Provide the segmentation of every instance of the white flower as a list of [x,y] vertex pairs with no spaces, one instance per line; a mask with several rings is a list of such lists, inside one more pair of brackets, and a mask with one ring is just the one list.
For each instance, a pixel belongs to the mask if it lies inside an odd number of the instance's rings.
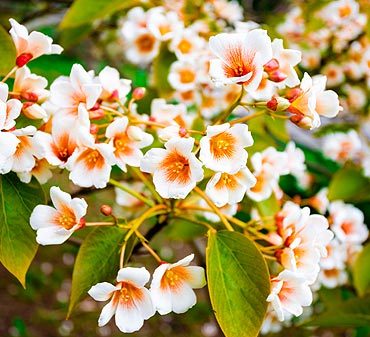
[[35,165],[32,169],[31,171],[21,172],[17,173],[18,176],[21,181],[25,183],[29,183],[34,175],[34,177],[35,177],[40,184],[45,184],[48,180],[52,178],[52,171],[50,170],[50,166],[47,160],[45,159],[36,159]]
[[19,117],[22,107],[22,103],[17,99],[12,99],[8,100],[8,91],[9,91],[7,83],[0,83],[0,130],[8,130],[12,129],[15,125],[15,119]]
[[256,183],[256,179],[253,175],[248,168],[243,168],[236,172],[231,174],[218,172],[208,181],[206,188],[206,192],[210,199],[214,202],[217,207],[222,207],[228,204],[235,204],[240,202],[243,198],[247,190],[254,186]]
[[32,136],[36,133],[36,128],[32,126],[28,126],[21,129],[17,129],[6,134],[9,138],[11,147],[14,141],[12,136],[8,136],[11,134],[15,136],[18,140],[16,150],[3,164],[3,170],[8,173],[10,169],[11,170],[18,173],[23,172],[30,172],[35,165],[35,160],[36,150]]
[[289,49],[284,49],[283,44],[283,39],[274,39],[272,42],[273,59],[278,60],[278,67],[272,71],[278,71],[286,77],[283,81],[278,83],[287,85],[289,87],[293,87],[299,84],[300,82],[296,72],[294,68],[301,60],[301,52],[297,50]]
[[169,198],[182,199],[186,197],[191,190],[195,187],[197,182],[203,180],[203,173],[202,164],[195,156],[192,152],[194,142],[194,138],[174,138],[165,143],[165,149],[155,148],[151,149],[146,153],[141,161],[140,166],[141,171],[153,174],[153,181],[157,191],[164,198]]
[[341,286],[347,283],[348,279],[348,277],[347,273],[345,269],[333,268],[331,269],[322,269],[319,274],[318,278],[318,282],[327,288],[331,289],[334,288]]
[[288,270],[284,270],[276,277],[272,279],[272,287],[271,292],[266,301],[271,302],[271,303],[280,321],[284,320],[286,316],[286,312],[298,317],[304,312],[302,307],[309,306],[312,302],[312,293],[310,288],[305,280],[297,274]]
[[287,145],[284,152],[287,154],[287,159],[286,163],[290,174],[294,175],[294,176],[299,180],[304,176],[306,168],[305,161],[305,157],[303,152],[301,149],[297,148],[294,142],[290,141]]
[[43,101],[47,98],[49,94],[48,90],[45,89],[48,83],[44,77],[31,73],[30,69],[26,66],[18,69],[15,74],[15,78],[13,88],[13,92],[19,95],[23,98],[28,101],[35,102]]
[[143,131],[138,126],[128,126],[128,118],[125,116],[116,119],[106,128],[106,137],[110,139],[110,143],[114,148],[114,155],[116,159],[116,163],[123,171],[127,172],[126,165],[136,167],[140,167],[140,162],[143,157],[143,153],[140,149],[151,145],[153,141],[153,136]]
[[248,131],[248,126],[244,124],[236,124],[232,126],[228,123],[212,126],[207,126],[206,135],[200,141],[200,159],[207,168],[220,172],[231,173],[236,171],[246,166],[248,155],[247,151],[243,148],[253,145],[253,139],[250,131]]
[[148,11],[148,16],[147,25],[150,32],[159,40],[163,41],[167,41],[171,39],[177,32],[182,30],[184,24],[182,20],[178,17],[177,13],[172,11],[166,13],[162,7],[155,7]]
[[335,201],[330,204],[329,208],[329,212],[332,219],[332,223],[331,228],[335,234],[338,240],[342,242],[354,244],[359,244],[364,242],[368,238],[369,232],[366,225],[364,223],[364,215],[362,211],[350,204],[345,204],[341,201]]
[[168,81],[173,88],[179,91],[189,91],[195,89],[197,84],[198,76],[198,68],[194,61],[180,60],[172,63],[169,70]]
[[5,174],[9,172],[12,168],[13,161],[12,159],[16,152],[19,144],[20,144],[20,140],[13,134],[9,132],[0,132],[0,174]]
[[72,199],[70,195],[60,190],[60,188],[53,186],[50,190],[50,197],[55,208],[44,205],[40,205],[36,206],[31,215],[30,220],[30,224],[33,229],[37,231],[37,235],[36,240],[39,244],[44,245],[60,244],[66,241],[73,233],[75,231],[83,226],[85,222],[83,217],[86,215],[87,205],[84,199],[76,198]]
[[326,81],[326,77],[322,75],[317,75],[312,78],[306,73],[305,73],[300,85],[300,89],[296,88],[294,96],[290,98],[291,104],[287,110],[293,114],[291,118],[292,121],[302,127],[311,129],[316,128],[321,125],[320,116],[331,118],[335,117],[339,111],[343,110],[339,103],[338,95],[333,90],[325,90]]
[[162,124],[169,125],[173,125],[174,123],[183,127],[186,127],[186,123],[185,119],[187,114],[187,109],[185,104],[170,104],[166,103],[165,99],[157,98],[152,100],[151,105],[151,118],[155,121]]
[[101,143],[96,144],[88,144],[84,147],[82,147],[75,151],[69,159],[66,167],[71,171],[69,177],[72,181],[75,184],[82,187],[91,187],[102,188],[106,187],[110,177],[111,168],[115,163],[115,159],[113,153],[113,149],[112,145]]
[[93,77],[93,73],[84,71],[86,70],[79,64],[74,64],[72,67],[71,72],[69,77],[62,76],[56,79],[52,84],[50,88],[50,101],[65,113],[76,116],[78,112],[78,106],[82,103],[86,104],[86,108],[89,109],[93,108],[102,91],[102,87],[99,83],[95,83]]
[[311,206],[317,210],[320,214],[325,214],[326,211],[329,205],[329,201],[327,196],[328,192],[328,188],[322,188],[318,193],[309,199],[310,206]]
[[204,46],[205,40],[198,35],[193,29],[187,29],[183,30],[175,35],[170,43],[169,47],[176,55],[178,59],[189,59],[195,57],[196,53],[200,51]]
[[107,66],[101,70],[98,77],[100,83],[103,89],[100,98],[103,100],[113,101],[118,100],[124,105],[127,96],[131,89],[131,80],[125,79],[120,79],[120,75],[118,71],[114,68]]
[[194,266],[188,266],[195,256],[192,254],[173,264],[165,263],[161,264],[154,272],[150,290],[154,305],[160,314],[163,315],[167,314],[173,311],[175,313],[183,313],[185,312],[196,304],[196,296],[193,289],[198,289],[204,287],[206,283],[204,270],[202,267]]
[[53,40],[49,37],[39,32],[35,31],[31,32],[30,34],[25,26],[21,25],[14,19],[8,19],[12,27],[9,32],[14,42],[17,52],[17,58],[16,63],[19,67],[23,66],[31,60],[45,54],[59,54],[63,51],[62,47],[56,44],[52,44]]
[[346,264],[347,258],[348,257],[346,244],[340,243],[335,237],[326,247],[327,252],[327,256],[322,258],[321,257],[320,264],[321,268],[326,269],[331,269],[335,268],[340,269],[344,269]]
[[143,326],[144,322],[155,314],[155,309],[148,289],[144,287],[149,280],[150,274],[144,267],[140,268],[127,267],[119,270],[117,277],[117,284],[113,285],[107,282],[99,283],[95,285],[88,291],[89,295],[97,301],[106,301],[110,299],[110,302],[104,306],[98,321],[99,328],[106,325],[115,314],[115,322],[120,331],[127,333],[138,331]]
[[339,162],[343,163],[348,160],[353,160],[358,158],[362,149],[362,144],[361,140],[359,136],[355,130],[351,130],[346,133],[338,132],[332,133],[325,136],[323,140],[323,152],[327,157]]
[[210,38],[209,43],[210,50],[219,58],[211,60],[210,65],[210,75],[217,84],[230,84],[234,83],[243,84],[247,91],[255,91],[259,87],[263,74],[263,65],[272,59],[272,52],[271,41],[265,30],[259,29],[255,29],[244,34],[230,33],[222,33]]
[[333,87],[338,86],[343,83],[345,79],[344,70],[342,66],[338,64],[331,62],[333,63],[328,63],[322,70],[323,76],[324,74],[327,78],[327,86],[329,87]]

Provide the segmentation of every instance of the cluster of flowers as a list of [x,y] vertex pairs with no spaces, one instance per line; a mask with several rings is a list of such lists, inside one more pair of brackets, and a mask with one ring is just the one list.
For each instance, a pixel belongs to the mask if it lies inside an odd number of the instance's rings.
[[[234,215],[245,196],[257,202],[267,199],[273,194],[282,201],[283,193],[278,184],[281,175],[293,174],[304,187],[307,177],[303,152],[291,141],[283,152],[271,147],[252,155],[249,169],[247,148],[253,145],[253,136],[244,122],[263,112],[278,118],[287,118],[300,127],[311,129],[321,126],[321,116],[335,117],[341,109],[337,95],[334,91],[325,89],[326,77],[321,75],[310,77],[306,72],[300,81],[295,69],[301,60],[301,52],[284,48],[281,39],[271,40],[266,31],[251,23],[239,23],[238,4],[217,0],[208,4],[221,20],[220,27],[234,22],[236,29],[207,38],[214,34],[202,20],[186,26],[175,7],[157,7],[144,12],[143,8],[133,8],[127,15],[121,28],[125,43],[126,56],[131,62],[148,65],[161,51],[160,45],[165,42],[178,59],[169,66],[168,81],[175,91],[170,101],[163,98],[152,99],[150,115],[136,113],[136,102],[145,95],[144,87],[132,90],[130,80],[120,78],[118,70],[107,66],[97,75],[77,64],[73,66],[70,75],[57,78],[47,91],[47,80],[31,73],[26,64],[42,54],[61,53],[62,47],[53,44],[50,38],[38,32],[29,33],[25,27],[12,20],[11,34],[17,50],[16,66],[6,79],[14,74],[15,79],[12,91],[5,82],[0,85],[0,173],[16,172],[22,181],[29,182],[33,176],[43,184],[51,177],[53,168],[67,169],[71,182],[81,187],[105,188],[109,181],[114,164],[125,172],[133,166],[142,174],[151,174],[156,193],[163,199],[186,199],[193,190],[203,198],[194,200],[203,217],[211,221],[228,222],[221,217]],[[320,272],[320,263],[324,270],[340,268],[329,263],[334,245],[329,244],[334,232],[338,241],[344,243],[346,237],[357,237],[357,243],[361,244],[367,237],[361,217],[348,206],[347,213],[333,204],[330,208],[331,232],[327,219],[288,201],[276,216],[275,226],[265,236],[274,249],[274,254],[284,270],[272,278],[272,291],[268,299],[280,320],[302,313],[302,307],[312,303],[311,288]],[[104,325],[115,315],[117,327],[124,332],[136,331],[157,311],[161,314],[186,312],[196,301],[193,289],[204,287],[204,270],[190,265],[193,255],[174,264],[162,263],[154,272],[150,290],[144,287],[151,277],[145,268],[120,268],[115,285],[104,282],[93,287],[89,293],[97,301],[112,300],[104,307],[98,325]],[[38,205],[30,218],[31,227],[37,231],[37,242],[44,245],[64,243],[76,230],[84,227],[87,204],[83,199],[73,198],[55,186],[49,191],[54,207]],[[195,116],[203,116],[207,121],[204,129],[192,130],[192,124]],[[121,191],[116,203],[123,205],[133,204]],[[25,118],[31,125],[19,129],[18,122]],[[161,141],[165,147],[146,148]],[[208,179],[204,193],[198,185]],[[231,119],[236,109],[241,118]],[[142,197],[140,184],[137,195]]]
[[[270,40],[265,30],[258,29],[257,23],[235,21],[238,17],[234,15],[229,20],[236,28],[224,28],[230,32],[220,34],[215,37],[207,21],[200,19],[185,27],[185,23],[180,20],[181,14],[162,7],[156,7],[145,12],[140,8],[133,8],[128,14],[122,25],[123,39],[126,43],[125,56],[132,62],[140,64],[150,64],[161,50],[159,46],[163,41],[167,42],[166,46],[176,55],[177,60],[169,66],[168,82],[173,87],[172,98],[199,112],[205,119],[211,119],[228,107],[241,95],[241,88],[235,84],[242,84],[247,94],[242,98],[247,103],[258,101],[267,101],[270,109],[289,112],[293,122],[304,128],[317,128],[320,124],[320,116],[333,117],[341,110],[336,94],[331,91],[325,90],[326,78],[322,76],[312,78],[306,73],[301,83],[293,67],[301,62],[301,54],[298,50],[284,49],[282,39]],[[247,109],[238,107],[238,113],[245,114]],[[234,4],[230,2],[231,9],[225,13],[234,12]],[[192,119],[188,118],[187,122],[191,123]],[[207,40],[211,36],[208,47]],[[284,96],[279,96],[280,91]]]
[[[316,20],[307,19],[301,7],[293,7],[288,13],[283,23],[277,27],[277,31],[283,36],[290,47],[302,51],[302,61],[301,65],[304,69],[324,74],[327,78],[327,86],[340,94],[340,102],[344,110],[337,123],[349,122],[357,126],[358,131],[350,130],[343,132],[337,132],[324,138],[324,151],[329,157],[342,163],[347,160],[354,160],[361,164],[367,176],[369,175],[370,165],[369,135],[370,123],[368,112],[369,106],[368,93],[370,89],[370,43],[366,30],[369,20],[365,13],[361,13],[359,3],[355,0],[336,0],[324,5],[313,14]],[[309,23],[313,21],[317,22],[314,26]]]
[[347,284],[348,280],[348,270],[352,265],[357,255],[362,249],[362,244],[368,239],[369,231],[364,222],[364,215],[362,211],[350,204],[346,204],[341,201],[328,202],[326,187],[308,200],[308,204],[321,214],[311,214],[308,207],[301,208],[296,204],[290,201],[285,203],[281,211],[276,214],[275,219],[277,231],[269,234],[271,243],[283,247],[276,250],[275,255],[284,269],[277,276],[272,278],[272,291],[267,300],[271,303],[262,330],[263,334],[280,331],[283,326],[281,322],[286,326],[290,324],[292,317],[302,315],[304,307],[311,305],[315,293],[323,286],[327,288],[333,288]]

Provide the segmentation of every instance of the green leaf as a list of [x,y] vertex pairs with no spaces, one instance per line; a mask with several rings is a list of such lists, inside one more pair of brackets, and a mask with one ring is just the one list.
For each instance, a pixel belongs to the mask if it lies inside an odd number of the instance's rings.
[[154,87],[158,90],[159,96],[166,97],[175,90],[171,86],[168,81],[168,77],[170,69],[170,65],[177,60],[176,56],[168,50],[168,46],[166,44],[162,44],[161,47],[160,52],[153,62],[152,69],[152,75],[153,83]]
[[370,289],[370,244],[367,244],[360,253],[357,258],[354,265],[353,269],[353,273],[354,285],[357,291],[360,296],[364,296]]
[[[74,267],[72,278],[72,287],[68,312],[68,317],[78,302],[85,296],[90,288],[97,283],[114,279],[119,269],[119,254],[125,235],[125,231],[117,227],[99,227],[93,230],[86,238],[83,242],[79,250]],[[134,238],[127,243],[125,254],[125,263],[130,258],[134,244]]]
[[255,204],[258,210],[261,217],[267,217],[274,216],[280,209],[279,203],[274,193],[272,193],[270,197],[267,199],[260,202],[256,202]]
[[60,32],[59,41],[59,43],[64,47],[62,48],[68,49],[74,46],[83,40],[92,31],[93,27],[91,24],[87,23],[80,26],[64,29]]
[[370,196],[369,192],[370,188],[370,180],[364,177],[362,173],[358,168],[350,167],[345,167],[337,171],[334,175],[329,185],[328,196],[329,200],[342,200],[348,202],[358,202],[368,200],[370,200]]
[[266,262],[254,243],[241,234],[236,232],[222,231],[217,232],[209,232],[209,237],[207,251],[207,271],[208,285],[210,296],[212,306],[215,312],[216,318],[226,337],[253,337],[257,336],[263,321],[267,308],[267,304],[266,299],[270,290],[269,274]]
[[38,246],[36,242],[34,230],[30,227],[29,220],[31,214],[35,206],[45,203],[45,195],[40,185],[34,179],[28,184],[21,183],[16,175],[12,173],[0,176],[0,203],[1,207],[0,212],[0,261],[20,282],[25,288],[25,277],[28,269],[36,253]]
[[1,54],[0,71],[0,75],[4,76],[8,74],[11,69],[15,66],[16,54],[16,49],[12,39],[7,31],[1,26],[0,27],[0,42]]
[[70,8],[67,12],[62,21],[60,25],[61,29],[71,28],[81,26],[90,23],[94,22],[95,20],[104,18],[113,14],[119,10],[123,10],[139,5],[141,1],[135,0],[109,0],[111,1],[103,0],[94,0],[93,4],[90,0],[75,0]]
[[358,327],[370,325],[370,298],[369,297],[365,298],[353,298],[338,304],[334,307],[302,324],[304,326],[332,327],[338,328],[341,327]]
[[184,241],[189,241],[193,240],[198,237],[204,236],[206,233],[206,228],[201,225],[195,223],[189,220],[189,221],[178,219],[174,220],[171,220],[169,224],[165,227],[164,233],[167,237],[173,240]]

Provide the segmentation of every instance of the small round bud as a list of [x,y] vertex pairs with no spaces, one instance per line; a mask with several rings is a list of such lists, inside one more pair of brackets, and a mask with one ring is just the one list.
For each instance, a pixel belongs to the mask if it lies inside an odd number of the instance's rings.
[[84,226],[85,228],[86,223],[86,219],[85,218],[81,218],[79,222],[79,229],[83,228]]
[[22,67],[27,64],[31,59],[32,61],[33,55],[30,53],[23,53],[17,57],[16,60],[16,64],[18,67]]
[[277,110],[278,102],[276,98],[274,97],[268,101],[266,105],[268,109],[273,110],[271,111],[275,111]]
[[146,89],[143,87],[138,87],[133,90],[132,97],[135,100],[140,100],[144,97],[146,93]]
[[269,79],[274,82],[278,83],[284,81],[287,77],[287,75],[282,72],[278,70],[269,73]]
[[179,133],[180,137],[186,137],[187,133],[187,132],[186,128],[182,127],[179,128]]
[[95,124],[91,124],[90,127],[90,133],[93,134],[97,134],[99,130],[99,126]]
[[271,60],[267,62],[264,66],[264,70],[267,72],[271,72],[277,70],[279,67],[279,63],[277,59],[271,59]]
[[100,207],[100,211],[103,215],[108,216],[112,215],[112,207],[108,205],[103,205]]

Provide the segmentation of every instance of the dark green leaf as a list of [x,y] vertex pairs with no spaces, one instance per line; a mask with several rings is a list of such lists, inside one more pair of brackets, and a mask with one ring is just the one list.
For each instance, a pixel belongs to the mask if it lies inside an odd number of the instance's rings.
[[[70,315],[78,302],[85,296],[90,288],[97,283],[105,281],[112,281],[115,277],[119,269],[119,253],[124,239],[125,231],[117,227],[99,227],[89,234],[83,242],[78,253],[74,267],[72,279],[72,287],[68,315]],[[125,255],[125,262],[130,257],[133,247],[134,241],[130,240],[126,246]]]
[[103,0],[94,0],[93,4],[90,0],[75,0],[61,22],[60,27],[62,29],[77,27],[83,25],[94,22],[95,20],[103,18],[113,14],[119,10],[122,10],[130,8],[140,4],[140,1],[136,0],[109,0],[111,1]]
[[7,75],[10,70],[15,66],[16,54],[16,49],[12,39],[11,38],[8,32],[1,26],[0,27],[0,46],[1,54],[0,71],[0,75],[4,75],[3,76]]
[[36,236],[29,224],[29,218],[35,206],[45,203],[45,195],[40,185],[34,180],[29,184],[25,184],[21,183],[16,175],[12,173],[0,176],[0,203],[1,207],[0,212],[0,261],[21,283],[25,288],[25,276],[37,250]]
[[354,285],[359,295],[362,296],[370,290],[370,244],[367,244],[358,256],[355,262],[353,269],[353,273]]
[[209,232],[209,238],[207,250],[207,269],[208,285],[212,306],[215,312],[216,317],[226,337],[253,337],[257,336],[263,321],[267,308],[267,304],[266,300],[270,289],[269,274],[266,263],[260,252],[252,242],[240,233],[225,231]]
[[357,168],[345,167],[336,172],[331,181],[329,187],[328,196],[329,200],[342,200],[348,202],[358,202],[368,200],[370,200],[370,196],[369,192],[370,188],[370,180],[364,177],[361,171]]

